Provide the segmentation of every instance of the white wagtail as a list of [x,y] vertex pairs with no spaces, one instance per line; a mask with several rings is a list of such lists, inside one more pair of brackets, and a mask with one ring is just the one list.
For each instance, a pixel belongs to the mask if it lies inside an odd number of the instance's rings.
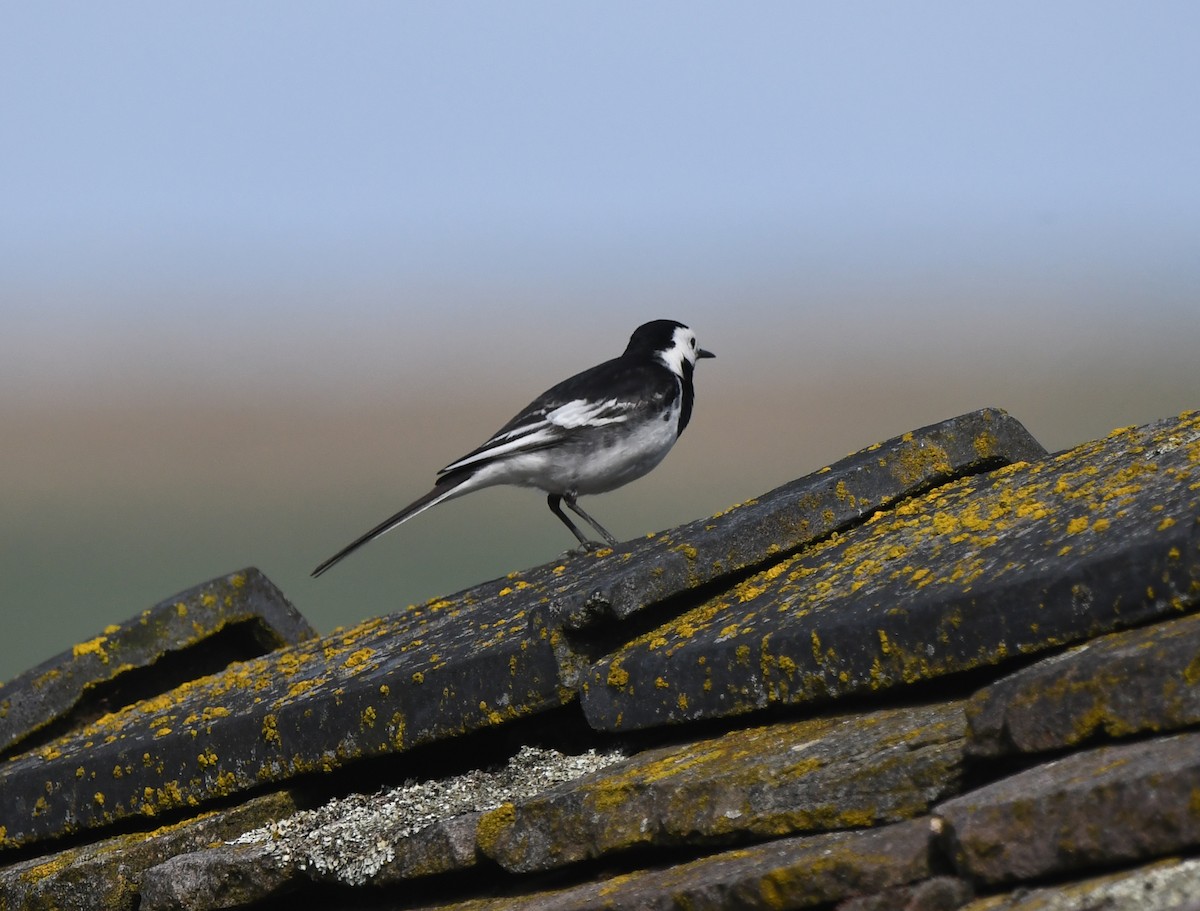
[[611,491],[646,474],[662,461],[690,420],[694,398],[693,373],[697,359],[715,356],[698,346],[694,331],[673,320],[654,320],[636,329],[622,355],[560,382],[533,401],[480,447],[442,469],[433,489],[317,566],[312,575],[317,577],[358,548],[432,506],[485,487],[503,485],[532,487],[547,492],[549,509],[569,528],[584,549],[594,546],[562,511],[562,501],[613,546],[618,541],[576,503],[577,496]]

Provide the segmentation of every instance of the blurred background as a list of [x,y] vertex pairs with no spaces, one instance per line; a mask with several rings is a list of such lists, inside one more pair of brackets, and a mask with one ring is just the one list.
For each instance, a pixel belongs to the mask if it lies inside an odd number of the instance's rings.
[[184,588],[251,564],[260,567],[322,632],[552,559],[574,542],[534,491],[487,490],[421,515],[315,581],[312,566],[428,488],[438,468],[472,449],[551,383],[619,353],[637,324],[660,316],[688,322],[718,358],[699,365],[694,421],[664,465],[643,480],[584,505],[621,538],[710,514],[898,433],[988,404],[1006,408],[1052,450],[1200,406],[1200,53],[1200,6],[1186,2],[484,4],[288,3],[10,3],[0,30],[0,258],[0,605],[8,631],[0,640],[3,680]]

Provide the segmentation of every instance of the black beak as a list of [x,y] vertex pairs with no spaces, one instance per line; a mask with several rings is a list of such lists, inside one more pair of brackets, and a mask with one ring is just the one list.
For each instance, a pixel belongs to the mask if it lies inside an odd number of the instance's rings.
[[714,353],[704,349],[699,349],[696,355],[697,359],[706,358],[713,358],[716,356]]

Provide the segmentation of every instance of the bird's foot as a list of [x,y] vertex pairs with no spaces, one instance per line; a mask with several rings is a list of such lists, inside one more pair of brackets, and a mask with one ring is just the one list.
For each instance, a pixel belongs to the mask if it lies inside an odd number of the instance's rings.
[[612,546],[606,543],[588,540],[589,541],[582,541],[577,547],[569,549],[564,554],[568,556],[580,556],[595,552],[604,549],[608,549]]

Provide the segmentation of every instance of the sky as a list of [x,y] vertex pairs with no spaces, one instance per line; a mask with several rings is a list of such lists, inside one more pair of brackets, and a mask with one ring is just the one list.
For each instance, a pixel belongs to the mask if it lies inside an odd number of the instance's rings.
[[[605,525],[650,530],[719,509],[887,436],[982,405],[1006,406],[1052,449],[1200,405],[1195,352],[1200,336],[1200,182],[1197,165],[1200,8],[1190,3],[337,3],[67,3],[9,4],[0,14],[0,413],[8,508],[0,519],[0,570],[14,610],[47,618],[25,641],[0,647],[0,679],[204,578],[257,562],[323,630],[546,560],[564,542],[537,496],[501,493],[374,545],[381,552],[313,584],[305,570],[426,488],[437,468],[470,450],[545,386],[618,352],[637,323],[662,316],[684,320],[719,357],[701,369],[696,418],[674,456],[636,491],[588,507]],[[520,534],[491,525],[517,514]]]

